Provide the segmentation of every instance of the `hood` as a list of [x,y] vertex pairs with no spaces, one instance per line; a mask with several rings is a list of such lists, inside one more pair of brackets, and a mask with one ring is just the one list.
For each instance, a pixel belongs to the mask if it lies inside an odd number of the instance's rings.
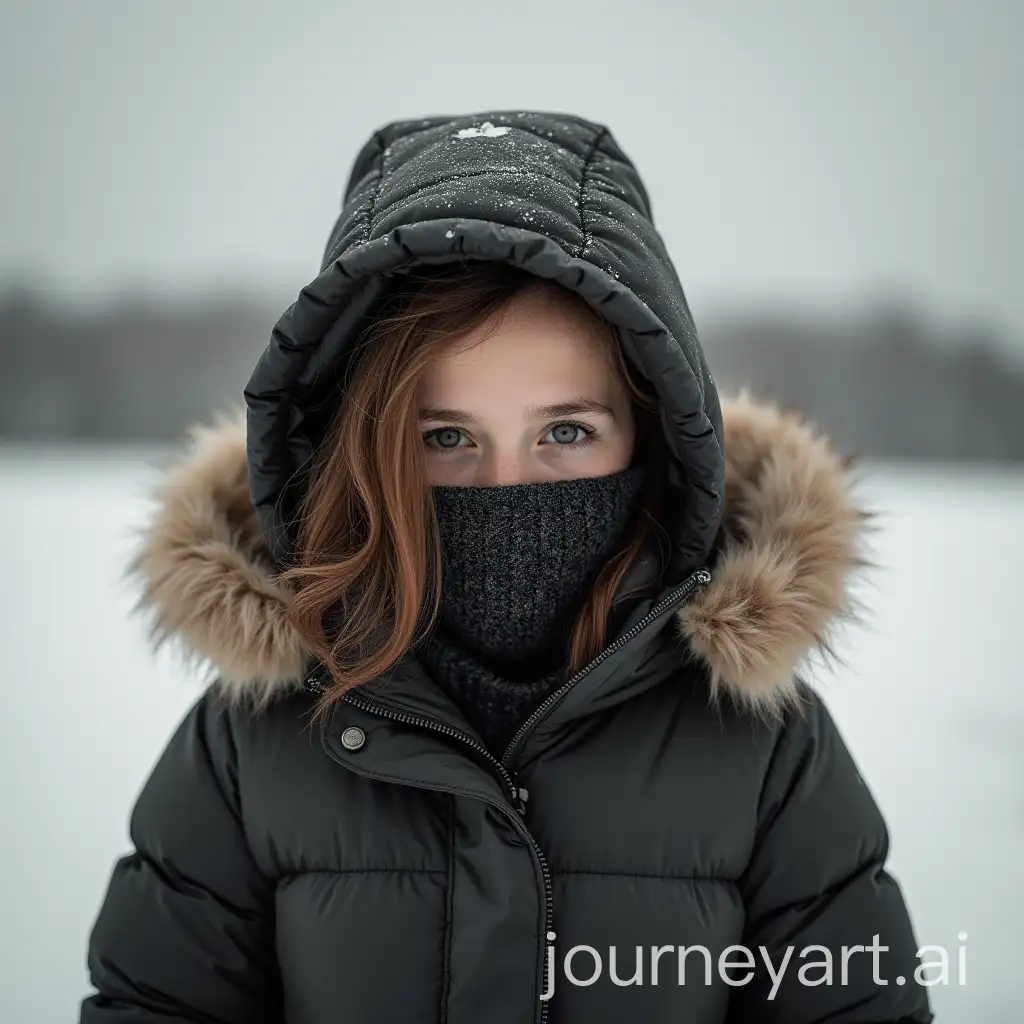
[[670,459],[666,482],[676,514],[663,524],[671,543],[666,582],[678,582],[706,561],[716,542],[722,513],[725,465],[720,404],[679,278],[653,221],[650,198],[633,164],[606,127],[573,115],[528,111],[495,111],[392,122],[375,131],[355,158],[344,193],[342,209],[329,236],[320,271],[280,318],[243,394],[247,408],[247,449],[253,505],[272,560],[281,567],[294,551],[297,513],[306,483],[306,470],[336,408],[363,328],[370,323],[397,275],[422,265],[471,260],[502,261],[573,290],[616,328],[626,356],[657,392]]
[[[711,583],[674,616],[685,649],[703,663],[715,695],[727,694],[758,713],[776,711],[795,697],[794,670],[814,648],[829,650],[830,633],[841,620],[852,616],[849,588],[851,572],[866,564],[859,550],[868,514],[853,500],[852,460],[839,458],[828,442],[795,412],[786,412],[743,393],[721,401],[725,465],[723,544],[716,548]],[[245,410],[222,411],[211,423],[192,426],[188,448],[167,465],[152,494],[156,504],[127,569],[142,590],[134,610],[149,614],[154,649],[174,638],[190,661],[211,665],[226,695],[260,705],[302,687],[310,657],[286,616],[286,595],[275,581],[275,565],[250,494]]]

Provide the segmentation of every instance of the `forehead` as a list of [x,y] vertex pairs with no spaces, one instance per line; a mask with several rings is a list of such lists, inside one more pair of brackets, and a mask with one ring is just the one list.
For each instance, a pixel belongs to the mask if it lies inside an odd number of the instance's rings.
[[421,381],[423,390],[478,388],[485,382],[499,382],[506,388],[528,387],[532,392],[569,387],[576,393],[586,388],[606,391],[617,383],[609,327],[567,301],[532,293],[515,301],[505,310],[439,350],[428,366]]

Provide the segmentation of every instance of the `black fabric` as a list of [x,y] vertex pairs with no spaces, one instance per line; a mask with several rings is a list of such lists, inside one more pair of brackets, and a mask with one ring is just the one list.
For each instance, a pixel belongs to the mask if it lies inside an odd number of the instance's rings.
[[[882,819],[819,695],[802,687],[803,708],[773,725],[709,702],[706,688],[679,668],[679,651],[661,632],[630,663],[634,695],[619,705],[533,734],[515,762],[516,783],[530,792],[524,817],[518,816],[496,773],[454,738],[343,704],[320,743],[307,729],[314,695],[298,694],[260,714],[224,708],[211,690],[190,709],[143,789],[130,821],[133,852],[118,861],[89,939],[88,969],[97,992],[82,1003],[82,1024],[282,1024],[527,1023],[539,1020],[544,890],[527,834],[540,846],[550,880],[557,976],[547,1024],[620,1024],[624,1020],[710,1024],[921,1024],[930,1020],[926,989],[893,981],[914,976],[916,942],[898,884],[885,867],[889,839]],[[674,953],[659,959],[659,983],[651,984],[649,949],[660,945],[706,945],[714,961],[732,943],[744,943],[759,958],[751,983],[705,985],[701,959],[690,958],[687,983],[679,985]],[[799,951],[812,943],[829,948],[837,983],[811,988],[798,983]],[[559,965],[577,943],[600,950],[604,970],[592,986],[571,985]],[[842,945],[871,944],[875,935],[888,950],[878,957],[884,986],[873,984],[871,954],[850,957],[847,984],[838,984]],[[619,986],[609,978],[609,947],[616,947],[620,981],[633,975],[637,944],[645,950],[643,985]],[[796,949],[776,991],[757,949],[762,944],[777,969],[791,944]],[[413,675],[393,696],[396,711],[430,682]],[[365,730],[365,744],[353,752],[340,737],[352,725]],[[588,955],[572,962],[581,979],[593,971]]]
[[[95,992],[81,1004],[82,1024],[431,1024],[660,1024],[924,1024],[931,1019],[926,989],[912,983],[916,940],[898,884],[886,868],[888,837],[884,822],[820,696],[798,683],[801,706],[772,720],[712,699],[708,681],[682,648],[671,619],[703,578],[686,572],[705,558],[720,521],[724,470],[720,408],[675,271],[652,221],[650,200],[634,168],[605,127],[572,116],[524,111],[390,123],[374,134],[357,158],[322,270],[280,320],[246,390],[250,483],[254,505],[274,556],[288,554],[302,467],[319,440],[340,362],[355,332],[386,291],[387,277],[412,264],[468,257],[507,260],[576,290],[619,327],[626,352],[657,386],[672,461],[668,476],[673,566],[663,591],[635,603],[614,642],[519,737],[500,762],[486,755],[462,711],[411,655],[337,704],[322,734],[309,732],[316,692],[288,690],[262,711],[224,706],[212,688],[188,712],[143,788],[130,819],[133,851],[118,861],[89,939],[88,965]],[[705,946],[714,964],[735,943],[767,950],[778,968],[790,943],[798,947],[777,987],[759,957],[748,985],[705,984],[699,960],[680,985],[675,954],[658,959],[659,981],[651,979],[651,947]],[[811,987],[799,983],[800,947],[826,945],[838,972],[844,945],[870,945],[874,936],[888,950],[878,958],[884,986],[872,982],[873,957],[851,956],[845,982]],[[560,966],[573,945],[598,950],[604,967],[592,985],[571,985]],[[548,933],[555,934],[555,997],[543,1001]],[[633,977],[637,946],[645,957],[640,984],[618,983],[611,977],[610,948],[617,950],[619,983]],[[572,964],[580,978],[592,973],[585,955]],[[650,552],[637,571],[650,576]]]
[[438,625],[417,653],[431,675],[457,703],[494,752],[501,753],[521,723],[564,678],[572,626],[600,570],[623,542],[625,530],[632,523],[644,480],[644,465],[638,460],[619,471],[593,477],[492,486],[433,486],[442,549],[441,600]]

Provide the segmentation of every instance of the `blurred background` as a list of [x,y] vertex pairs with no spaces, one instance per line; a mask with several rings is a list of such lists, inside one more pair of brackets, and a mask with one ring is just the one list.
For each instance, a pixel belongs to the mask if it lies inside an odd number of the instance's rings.
[[906,894],[920,945],[966,946],[967,977],[930,990],[939,1021],[1020,1022],[1024,1007],[1013,953],[1024,888],[1024,691],[1018,643],[1024,551],[1024,344],[1021,4],[988,2],[603,2],[311,2],[0,2],[0,541],[4,683],[0,693],[0,909],[0,1021],[73,1021],[87,991],[86,940],[115,858],[128,850],[127,819],[136,792],[200,684],[169,649],[152,655],[122,572],[164,461],[180,448],[187,425],[242,401],[241,392],[277,318],[316,272],[353,156],[373,130],[388,120],[509,107],[573,112],[607,124],[642,172],[719,385],[803,409],[845,450],[862,454],[865,497],[880,516],[872,553],[880,568],[858,586],[868,619],[842,635],[842,665],[814,665],[815,677],[885,815],[892,835],[891,865]]

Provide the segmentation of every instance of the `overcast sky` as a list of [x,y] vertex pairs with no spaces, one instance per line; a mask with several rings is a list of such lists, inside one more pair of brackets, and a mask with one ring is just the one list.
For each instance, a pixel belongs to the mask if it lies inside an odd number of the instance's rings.
[[115,291],[147,289],[180,293],[238,284],[289,298],[315,274],[351,160],[370,132],[387,120],[501,107],[572,111],[607,124],[649,183],[657,226],[669,244],[697,319],[724,304],[759,302],[811,309],[856,308],[880,295],[904,294],[944,328],[982,319],[1024,353],[1022,106],[1024,3],[931,0],[763,3],[572,0],[321,2],[81,0],[0,0],[0,283],[40,281],[57,298],[94,301]]

